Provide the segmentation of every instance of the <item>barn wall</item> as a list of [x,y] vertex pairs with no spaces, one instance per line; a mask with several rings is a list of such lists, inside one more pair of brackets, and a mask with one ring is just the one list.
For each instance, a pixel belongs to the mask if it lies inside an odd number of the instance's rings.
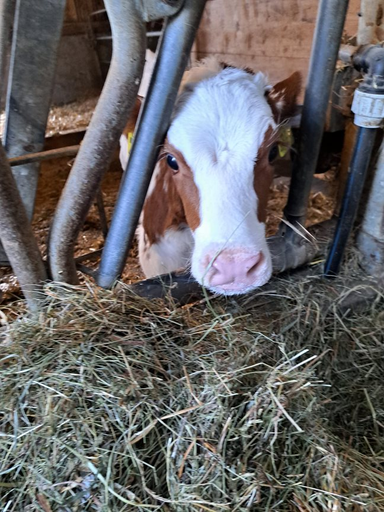
[[91,13],[104,7],[103,0],[67,0],[63,30],[59,50],[55,84],[52,101],[56,104],[67,103],[75,100],[94,90],[101,90],[102,80],[99,64],[95,50],[95,45],[92,38],[91,21]]
[[[300,70],[306,78],[317,12],[318,0],[209,0],[207,4],[194,46],[193,59],[200,58],[213,54],[218,56],[227,63],[242,66],[247,66],[267,73],[272,83],[285,78],[295,70]],[[345,30],[350,37],[357,33],[358,15],[361,0],[350,0],[350,5]]]

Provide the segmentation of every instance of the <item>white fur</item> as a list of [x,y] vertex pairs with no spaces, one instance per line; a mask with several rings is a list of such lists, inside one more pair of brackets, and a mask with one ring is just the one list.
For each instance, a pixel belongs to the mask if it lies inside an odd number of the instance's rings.
[[144,229],[141,223],[138,228],[139,256],[140,264],[147,278],[167,273],[186,268],[190,262],[193,245],[193,237],[190,229],[186,226],[181,229],[168,229],[158,243],[150,245],[146,242]]
[[119,157],[120,161],[123,171],[125,171],[127,166],[129,155],[128,144],[128,140],[127,138],[123,133],[120,137],[120,148]]
[[156,57],[155,53],[148,49],[146,50],[145,63],[143,73],[140,85],[139,87],[138,96],[144,98],[146,97],[154,67],[156,61]]
[[254,163],[268,127],[275,128],[272,112],[264,96],[267,85],[265,76],[260,73],[254,76],[238,69],[227,68],[215,76],[198,83],[177,114],[168,132],[168,141],[179,150],[192,170],[200,198],[200,215],[201,223],[194,233],[195,245],[192,257],[192,273],[199,282],[203,283],[206,270],[206,257],[214,257],[217,252],[223,249],[238,250],[243,253],[262,251],[265,257],[258,281],[251,288],[264,284],[270,277],[272,270],[271,259],[265,236],[265,225],[259,222],[257,216],[257,198],[254,188]]

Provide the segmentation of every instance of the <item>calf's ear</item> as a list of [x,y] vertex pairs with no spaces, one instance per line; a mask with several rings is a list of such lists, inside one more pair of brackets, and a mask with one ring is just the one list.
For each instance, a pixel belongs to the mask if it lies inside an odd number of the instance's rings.
[[296,114],[298,97],[301,91],[302,77],[300,72],[294,72],[290,77],[276,84],[268,91],[266,93],[267,100],[272,110],[276,122],[280,123],[285,120],[292,117]]

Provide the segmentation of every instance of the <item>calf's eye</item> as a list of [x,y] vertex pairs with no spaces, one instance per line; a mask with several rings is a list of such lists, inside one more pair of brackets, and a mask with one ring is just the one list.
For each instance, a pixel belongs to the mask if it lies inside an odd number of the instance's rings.
[[176,173],[179,169],[179,167],[178,163],[176,159],[173,155],[169,154],[167,156],[167,163],[170,168]]
[[274,144],[270,150],[268,157],[270,163],[271,163],[277,158],[278,154],[278,145],[276,144]]

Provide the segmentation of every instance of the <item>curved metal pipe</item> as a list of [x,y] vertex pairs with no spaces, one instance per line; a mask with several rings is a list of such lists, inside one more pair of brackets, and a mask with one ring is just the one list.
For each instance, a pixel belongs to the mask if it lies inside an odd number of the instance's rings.
[[38,310],[42,297],[42,284],[47,278],[45,269],[37,243],[35,239],[23,204],[3,147],[0,141],[0,238],[7,256],[16,275],[29,306],[32,311]]
[[142,20],[142,16],[135,2],[125,1],[105,0],[113,37],[113,52],[111,64],[103,90],[75,162],[68,179],[56,210],[49,237],[48,252],[50,271],[53,279],[76,284],[78,280],[73,255],[73,248],[86,216],[93,202],[105,171],[136,99],[145,60],[145,26]]
[[167,130],[177,93],[195,36],[204,8],[206,0],[186,0],[183,8],[178,15],[169,19],[161,40],[160,48],[147,95],[142,111],[130,155],[127,168],[123,178],[112,220],[103,253],[97,281],[100,286],[108,288],[112,286],[123,270],[127,256],[136,228],[157,157],[158,151]]

